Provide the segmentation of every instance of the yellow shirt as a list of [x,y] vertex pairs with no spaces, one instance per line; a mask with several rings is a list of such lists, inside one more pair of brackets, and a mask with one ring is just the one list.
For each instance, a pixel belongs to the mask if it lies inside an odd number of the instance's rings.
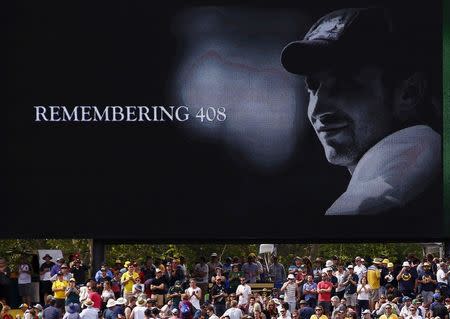
[[378,319],[398,319],[398,316],[396,314],[392,313],[389,317],[385,316],[387,315],[385,314],[379,317],[381,318]]
[[314,314],[309,318],[312,319],[328,319],[328,318],[327,316],[323,314],[319,317],[316,317],[318,316]]
[[[133,272],[132,276],[128,271],[122,275],[121,280],[122,283],[132,277],[134,280],[139,277],[138,273],[137,272]],[[128,281],[127,283],[123,285],[124,292],[129,293],[133,292],[132,291],[132,288],[134,284],[134,282],[132,281]]]
[[[66,289],[69,285],[68,281],[64,280],[60,281],[61,280],[55,280],[52,285],[52,289],[54,293],[54,297],[57,299],[65,299],[65,291]],[[55,289],[63,289],[59,291],[55,291]]]
[[370,266],[367,272],[367,279],[369,286],[370,284],[371,289],[376,289],[380,288],[380,284],[381,270],[379,269],[374,269],[371,267]]

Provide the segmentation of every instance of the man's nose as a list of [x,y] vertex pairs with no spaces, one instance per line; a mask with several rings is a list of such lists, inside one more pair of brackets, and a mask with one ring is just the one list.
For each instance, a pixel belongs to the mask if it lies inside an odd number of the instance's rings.
[[334,106],[333,90],[329,87],[321,84],[317,90],[314,95],[310,95],[310,99],[308,109],[309,116],[311,121],[314,122],[321,118],[334,113]]

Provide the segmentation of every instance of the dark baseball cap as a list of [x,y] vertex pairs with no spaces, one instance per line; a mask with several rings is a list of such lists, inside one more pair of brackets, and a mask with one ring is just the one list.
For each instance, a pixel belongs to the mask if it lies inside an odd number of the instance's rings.
[[283,49],[281,56],[281,62],[285,69],[291,73],[304,75],[322,70],[326,70],[336,66],[353,65],[367,63],[373,61],[378,63],[385,62],[389,59],[395,59],[394,40],[392,29],[392,22],[388,11],[382,8],[348,8],[331,12],[321,18],[311,27],[302,40],[291,42]]

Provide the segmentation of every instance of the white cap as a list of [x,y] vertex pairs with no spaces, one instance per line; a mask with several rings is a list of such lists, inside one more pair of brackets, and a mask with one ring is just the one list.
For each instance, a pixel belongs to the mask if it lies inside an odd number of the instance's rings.
[[331,267],[333,265],[333,261],[331,260],[327,260],[325,264],[326,267]]
[[410,267],[410,265],[408,261],[404,261],[402,265],[402,267]]
[[293,274],[289,274],[287,278],[290,279],[295,279],[295,276]]

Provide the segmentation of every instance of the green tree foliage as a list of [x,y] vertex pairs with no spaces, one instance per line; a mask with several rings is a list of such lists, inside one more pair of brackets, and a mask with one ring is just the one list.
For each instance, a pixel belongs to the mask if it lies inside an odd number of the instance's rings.
[[[164,259],[182,256],[186,258],[189,268],[198,261],[202,255],[209,259],[211,252],[217,252],[222,262],[228,257],[237,257],[244,261],[249,253],[259,254],[259,244],[254,243],[242,244],[219,244],[215,243],[199,244],[187,244],[157,244],[153,245],[145,244],[127,244],[107,245],[105,253],[105,263],[112,265],[116,259],[144,262],[147,256]],[[280,262],[287,266],[291,264],[295,256],[308,256],[313,259],[319,256],[327,259],[334,255],[338,256],[344,262],[351,262],[355,256],[360,256],[369,260],[375,257],[386,256],[394,262],[401,262],[410,252],[419,257],[422,256],[422,245],[412,243],[352,243],[300,244],[277,244],[277,251],[280,258]],[[8,259],[13,269],[17,264],[19,258],[22,253],[35,254],[38,249],[60,249],[66,258],[71,254],[78,252],[87,265],[91,262],[90,239],[44,239],[26,240],[0,240],[0,255]]]

